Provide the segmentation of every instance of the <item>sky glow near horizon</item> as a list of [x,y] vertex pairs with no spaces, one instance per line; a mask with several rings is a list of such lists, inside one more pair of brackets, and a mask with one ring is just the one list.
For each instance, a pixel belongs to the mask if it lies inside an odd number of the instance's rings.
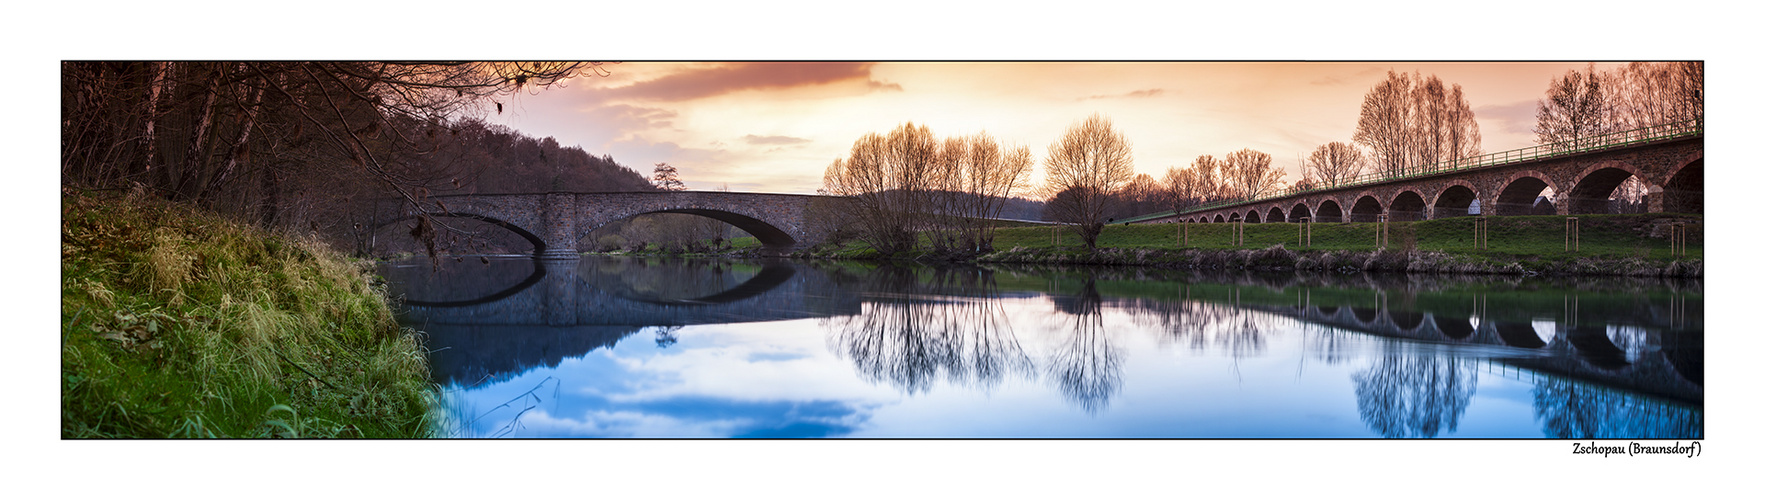
[[[798,62],[670,63],[632,62],[605,65],[611,75],[580,77],[553,88],[523,93],[506,101],[503,113],[487,112],[487,120],[535,137],[549,137],[596,155],[606,154],[647,177],[657,162],[675,166],[689,189],[814,194],[829,163],[848,154],[853,142],[868,133],[886,133],[907,122],[928,126],[940,139],[986,132],[1005,146],[1028,146],[1039,162],[1032,180],[1040,182],[1041,161],[1066,128],[1096,112],[1110,119],[1132,144],[1136,171],[1159,178],[1171,167],[1187,167],[1202,154],[1220,158],[1247,147],[1269,154],[1289,183],[1301,179],[1300,158],[1326,142],[1352,142],[1363,96],[1390,71],[1439,76],[1447,85],[1460,84],[1477,117],[1485,153],[1533,146],[1534,109],[1554,76],[1588,67],[1586,62],[885,62]],[[1623,64],[1600,63],[1600,70]]]

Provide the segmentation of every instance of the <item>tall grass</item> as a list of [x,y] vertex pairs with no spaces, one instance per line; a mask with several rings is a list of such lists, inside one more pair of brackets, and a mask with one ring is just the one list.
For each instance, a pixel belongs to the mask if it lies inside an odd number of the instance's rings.
[[64,193],[62,208],[62,437],[423,437],[432,432],[427,411],[434,399],[424,351],[414,333],[396,326],[381,290],[374,285],[365,263],[351,261],[316,240],[268,233],[178,205]]

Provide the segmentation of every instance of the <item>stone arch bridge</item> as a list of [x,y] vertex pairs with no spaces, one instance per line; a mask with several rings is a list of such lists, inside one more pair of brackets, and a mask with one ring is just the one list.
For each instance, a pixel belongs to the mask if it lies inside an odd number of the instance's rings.
[[[758,238],[765,253],[782,254],[819,244],[835,229],[832,219],[820,216],[842,213],[846,199],[836,197],[786,194],[691,191],[659,191],[651,192],[488,194],[446,195],[422,198],[422,210],[436,217],[475,219],[505,228],[534,244],[536,256],[549,259],[578,259],[577,242],[587,234],[611,222],[649,213],[678,213],[698,215],[726,222]],[[377,206],[374,229],[418,217],[416,208],[400,200],[389,200]]]
[[1382,214],[1392,221],[1415,221],[1468,215],[1475,201],[1481,215],[1534,215],[1534,201],[1547,187],[1555,193],[1554,211],[1556,215],[1605,213],[1608,200],[1619,185],[1634,176],[1646,188],[1648,212],[1702,213],[1704,143],[1701,122],[1630,131],[1595,140],[1592,144],[1552,144],[1480,156],[1448,165],[1431,166],[1424,171],[1394,178],[1361,180],[1342,187],[1284,193],[1247,202],[1224,203],[1174,214],[1153,215],[1129,223],[1213,222],[1300,222],[1303,218],[1316,222],[1376,222]]

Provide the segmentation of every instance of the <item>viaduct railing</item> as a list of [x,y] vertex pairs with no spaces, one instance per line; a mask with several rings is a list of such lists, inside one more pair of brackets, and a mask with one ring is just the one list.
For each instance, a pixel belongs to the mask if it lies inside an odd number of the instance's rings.
[[1310,193],[1339,190],[1359,186],[1447,173],[1503,166],[1516,163],[1576,155],[1686,137],[1702,136],[1704,128],[1702,119],[1669,123],[1617,132],[1568,141],[1547,144],[1446,161],[1407,169],[1399,173],[1377,172],[1362,174],[1328,186],[1286,188],[1270,194],[1249,199],[1222,200],[1185,208],[1180,211],[1163,212],[1129,219],[1128,222],[1171,216]]

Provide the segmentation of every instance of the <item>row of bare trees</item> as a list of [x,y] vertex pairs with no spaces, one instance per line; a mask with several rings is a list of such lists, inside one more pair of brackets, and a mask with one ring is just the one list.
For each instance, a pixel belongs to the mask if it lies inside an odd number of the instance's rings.
[[1551,81],[1544,98],[1539,100],[1537,106],[1536,142],[1540,144],[1571,142],[1613,132],[1691,120],[1701,120],[1703,116],[1703,62],[1633,62],[1615,70],[1596,71],[1591,63],[1584,71],[1571,70]]
[[412,204],[431,190],[457,188],[470,179],[469,162],[438,162],[432,154],[460,141],[461,121],[522,91],[544,88],[578,75],[605,75],[598,65],[586,63],[420,63],[245,61],[194,61],[186,62],[63,62],[62,67],[62,180],[65,185],[94,189],[133,189],[230,213],[269,228],[289,223],[277,217],[295,205],[333,206],[339,197],[400,197]]
[[1284,186],[1285,171],[1272,165],[1272,157],[1266,153],[1246,148],[1229,154],[1222,160],[1207,154],[1196,158],[1189,167],[1168,169],[1163,180],[1169,203],[1168,207],[1179,211],[1197,205],[1219,201],[1245,199],[1251,199],[1276,192]]
[[[1551,81],[1544,97],[1536,103],[1535,141],[1539,144],[1567,143],[1576,148],[1583,141],[1605,134],[1684,121],[1701,121],[1703,117],[1703,62],[1633,62],[1617,69],[1598,71],[1590,63],[1584,71],[1571,70]],[[1621,213],[1638,213],[1646,210],[1647,187],[1633,176],[1620,184],[1610,196],[1611,210]]]
[[1459,84],[1448,85],[1433,74],[1423,78],[1419,73],[1406,74],[1388,71],[1387,79],[1375,85],[1364,98],[1354,140],[1367,148],[1370,161],[1380,173],[1390,176],[1406,175],[1424,166],[1481,155],[1481,135],[1474,113]]
[[849,197],[856,202],[851,227],[859,238],[886,255],[916,248],[920,234],[928,234],[936,252],[984,252],[991,249],[993,219],[997,218],[1006,198],[1025,187],[1035,160],[1027,147],[1006,147],[984,132],[939,140],[927,126],[905,123],[886,135],[870,133],[855,142],[848,157],[834,161],[825,171],[823,193]]

